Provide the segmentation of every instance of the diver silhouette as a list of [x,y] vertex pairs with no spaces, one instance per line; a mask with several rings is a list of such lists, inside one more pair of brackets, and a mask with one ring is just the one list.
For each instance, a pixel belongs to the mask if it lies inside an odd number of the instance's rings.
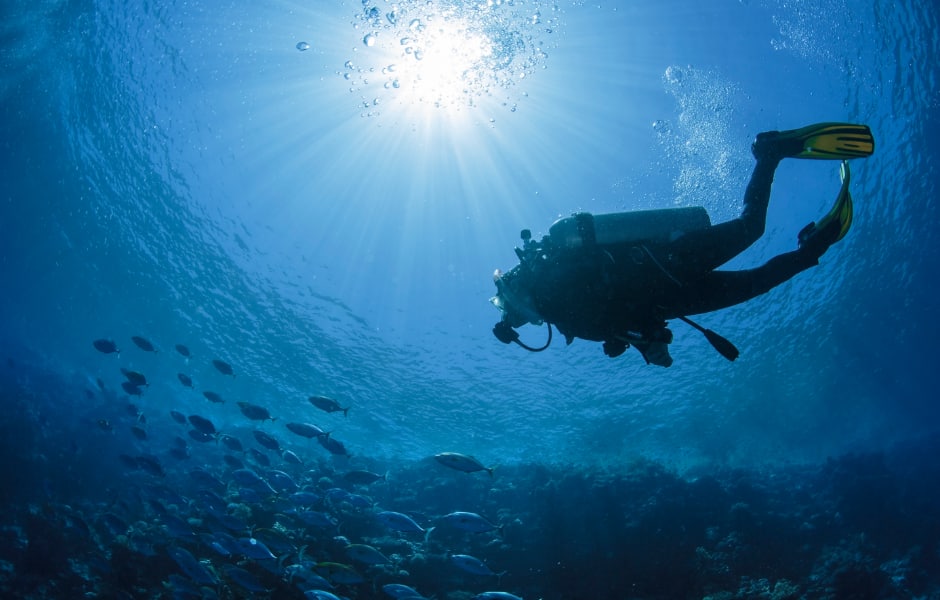
[[[491,299],[503,315],[492,331],[504,343],[514,342],[531,351],[542,351],[550,345],[553,324],[570,344],[576,338],[602,342],[605,354],[614,358],[633,345],[648,363],[669,367],[673,361],[667,349],[673,338],[667,321],[679,318],[704,333],[713,346],[730,361],[738,357],[738,350],[727,339],[691,321],[688,316],[720,310],[761,295],[816,264],[830,246],[845,236],[852,222],[852,201],[849,191],[850,175],[847,159],[871,156],[875,142],[868,126],[843,123],[821,123],[794,130],[759,133],[751,148],[756,162],[745,192],[743,212],[735,219],[713,226],[703,207],[602,214],[578,213],[555,222],[540,241],[533,240],[528,229],[521,232],[523,247],[514,249],[521,263],[505,273],[498,270],[493,274],[498,294]],[[842,186],[830,212],[798,232],[798,249],[778,255],[757,268],[734,271],[716,270],[763,236],[773,179],[777,166],[785,158],[829,159],[841,161]],[[525,324],[548,324],[548,340],[542,348],[533,348],[521,342],[515,329]]]

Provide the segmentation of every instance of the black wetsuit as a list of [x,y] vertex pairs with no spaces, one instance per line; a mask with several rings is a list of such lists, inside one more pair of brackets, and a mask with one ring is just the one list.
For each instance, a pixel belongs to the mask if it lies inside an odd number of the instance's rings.
[[674,241],[662,243],[635,242],[604,246],[587,244],[576,250],[551,248],[551,240],[546,236],[538,259],[519,266],[522,271],[513,274],[530,293],[533,306],[544,320],[556,326],[569,342],[576,337],[595,341],[636,340],[636,333],[646,340],[655,340],[669,319],[713,311],[740,303],[766,292],[819,262],[819,253],[802,249],[777,256],[758,268],[736,271],[715,270],[755,242],[764,231],[771,186],[778,161],[765,159],[757,162],[745,193],[743,211],[737,219],[686,233]]

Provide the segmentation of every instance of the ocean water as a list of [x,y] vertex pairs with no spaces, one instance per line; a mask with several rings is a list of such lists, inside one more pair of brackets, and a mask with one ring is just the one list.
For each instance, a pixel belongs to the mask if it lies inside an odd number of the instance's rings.
[[[293,571],[320,568],[342,598],[394,597],[382,585],[405,583],[427,597],[458,599],[495,590],[535,598],[940,598],[936,396],[938,232],[938,11],[932,2],[867,0],[592,3],[550,0],[283,2],[278,3],[48,1],[0,5],[0,153],[0,463],[3,467],[0,590],[11,597],[300,597],[314,585]],[[557,218],[569,215],[704,205],[715,223],[736,217],[752,165],[750,143],[760,131],[798,127],[818,120],[867,123],[877,139],[873,157],[852,161],[853,228],[816,266],[757,299],[696,319],[734,342],[742,356],[728,363],[694,329],[676,321],[670,369],[647,365],[634,349],[613,360],[583,339],[533,354],[494,339],[493,270],[514,267],[520,229],[541,236]],[[826,213],[840,185],[837,162],[788,160],[777,170],[765,236],[728,266],[745,269],[795,247],[798,230]],[[275,483],[274,468],[321,497],[313,507],[291,504],[286,490],[256,498],[234,477],[235,459]],[[217,550],[223,532],[244,538],[264,529],[277,561]],[[198,439],[169,412],[205,417],[245,450]],[[443,514],[477,512],[500,529],[479,533],[449,530]],[[286,423],[315,423],[344,445],[346,456],[287,430]],[[431,458],[442,451],[471,455],[494,472],[460,473]],[[375,515],[384,510],[407,513],[431,534],[389,530]],[[453,565],[452,554],[476,555],[502,576],[470,574]],[[373,545],[390,558],[374,566],[348,557],[347,543]],[[307,401],[312,395],[334,398],[349,414],[324,412]],[[266,408],[275,421],[251,421],[238,402]],[[546,331],[529,325],[519,332],[529,345],[542,345]],[[344,581],[331,562],[351,564],[363,581]],[[384,478],[359,485],[343,475],[365,469]],[[319,529],[303,521],[313,510],[335,522]],[[256,429],[276,438],[281,451],[258,445]],[[145,375],[148,385],[134,389],[121,369]],[[121,351],[105,355],[92,343],[112,339]],[[218,526],[219,512],[242,520],[233,527]],[[149,339],[156,351],[144,351],[131,336]]]

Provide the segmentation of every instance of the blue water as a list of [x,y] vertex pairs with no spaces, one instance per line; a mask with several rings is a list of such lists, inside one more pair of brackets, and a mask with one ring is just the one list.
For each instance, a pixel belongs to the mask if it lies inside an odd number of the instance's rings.
[[[161,453],[181,431],[167,411],[206,415],[223,431],[250,432],[237,400],[266,406],[279,421],[268,427],[304,459],[326,461],[326,451],[284,432],[282,422],[314,422],[330,430],[364,466],[406,469],[441,451],[461,451],[489,464],[625,473],[646,459],[679,477],[742,468],[757,472],[795,465],[811,470],[838,456],[879,454],[926,442],[939,429],[934,387],[938,254],[938,15],[932,2],[867,0],[611,3],[508,1],[477,4],[455,1],[260,3],[49,1],[0,6],[2,50],[0,141],[0,340],[8,431],[24,436],[6,445],[6,479],[24,503],[49,494],[67,505],[96,490],[74,490],[95,451],[118,472],[117,454]],[[695,330],[675,322],[671,369],[646,365],[635,351],[609,360],[597,344],[580,340],[534,355],[495,340],[492,271],[512,268],[521,228],[542,236],[555,219],[582,210],[597,213],[703,205],[716,223],[737,216],[751,167],[750,142],[758,132],[830,120],[868,123],[878,140],[874,157],[852,163],[856,212],[852,231],[813,268],[758,299],[698,319],[740,347],[741,358],[726,363]],[[826,212],[839,186],[836,162],[784,161],[776,175],[765,237],[729,265],[745,269],[795,247],[797,231]],[[140,398],[125,398],[120,367],[145,373],[151,383]],[[305,399],[325,395],[352,407],[347,418],[317,412]],[[128,436],[128,400],[146,416],[147,442]],[[104,356],[91,345],[98,338],[115,339],[122,353]],[[546,332],[530,326],[520,331],[525,342],[540,346]],[[236,378],[223,376],[210,364],[214,357],[232,363]],[[159,351],[147,354],[130,341],[144,335]],[[229,401],[210,405],[202,390],[218,391]],[[195,391],[180,386],[178,372],[193,376]],[[104,442],[99,419],[116,426]],[[188,360],[173,349],[177,343],[192,349]]]

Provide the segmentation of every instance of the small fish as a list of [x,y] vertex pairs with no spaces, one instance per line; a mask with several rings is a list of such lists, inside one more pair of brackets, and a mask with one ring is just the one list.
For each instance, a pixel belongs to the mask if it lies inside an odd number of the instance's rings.
[[342,600],[337,596],[329,591],[318,589],[311,589],[304,592],[304,598],[308,600]]
[[141,396],[143,392],[140,387],[135,385],[129,381],[124,381],[121,385],[122,389],[129,395],[136,396]]
[[295,512],[296,517],[306,525],[311,527],[315,527],[321,529],[328,529],[338,525],[336,519],[328,514],[319,511],[309,510]]
[[329,434],[325,432],[320,428],[315,425],[307,423],[287,423],[286,426],[290,431],[302,437],[311,438],[322,436],[328,436]]
[[224,399],[217,393],[212,391],[203,391],[204,397],[211,402],[216,403],[225,403]]
[[265,592],[266,590],[259,580],[251,573],[237,566],[226,564],[223,568],[226,578],[233,582],[248,592]]
[[270,485],[276,490],[281,493],[293,493],[299,490],[299,487],[293,479],[285,472],[278,470],[272,470],[267,473]]
[[183,373],[178,373],[177,376],[180,382],[184,387],[193,388],[193,381],[190,376]]
[[187,346],[180,344],[176,344],[175,347],[178,353],[187,358],[191,357],[190,351]]
[[303,462],[297,454],[290,450],[284,450],[282,453],[282,458],[288,463],[301,466],[303,465]]
[[145,376],[141,373],[123,368],[120,369],[122,373],[130,383],[136,386],[141,387],[149,385]]
[[325,493],[331,504],[336,505],[342,502],[344,502],[351,493],[344,489],[340,488],[329,488]]
[[345,552],[350,559],[369,565],[389,564],[390,560],[374,547],[364,544],[351,544],[345,547]]
[[[241,519],[232,515],[223,514],[214,516],[222,526],[234,532],[244,532],[250,529],[248,523]],[[237,553],[237,543],[232,537],[230,546],[227,543],[226,547],[233,553]],[[222,532],[216,532],[217,538]]]
[[292,493],[289,500],[298,507],[304,508],[314,505],[320,498],[320,496],[313,492],[306,490],[303,490]]
[[224,361],[217,359],[213,359],[212,362],[213,366],[221,373],[224,375],[230,375],[235,378],[235,376],[231,365]]
[[113,431],[113,427],[109,420],[105,419],[99,419],[97,422],[98,426],[101,430],[108,431]]
[[424,532],[425,530],[421,527],[410,517],[402,513],[390,511],[383,511],[375,514],[379,521],[389,530],[401,532]]
[[488,591],[473,596],[472,600],[523,600],[522,598],[511,593],[500,591]]
[[238,404],[243,415],[252,420],[256,420],[260,421],[271,420],[272,422],[277,419],[272,417],[267,409],[257,405],[242,401],[238,402]]
[[464,531],[475,533],[481,533],[496,530],[501,530],[503,529],[475,513],[458,511],[445,515],[438,520],[445,525]]
[[345,417],[348,417],[348,413],[349,407],[343,409],[336,400],[322,396],[310,396],[308,399],[311,404],[320,409],[328,413],[339,412],[343,412]]
[[154,346],[149,340],[140,336],[132,336],[132,340],[136,346],[145,351],[150,352],[158,352]]
[[186,521],[175,515],[168,513],[163,515],[161,520],[166,527],[168,532],[175,538],[190,538],[194,536],[192,529]]
[[197,583],[212,586],[216,585],[218,581],[214,575],[186,549],[177,546],[173,546],[167,549],[168,554],[188,577]]
[[136,457],[138,468],[158,477],[164,477],[166,474],[162,466],[162,465],[156,457],[149,455],[140,455]]
[[267,467],[271,467],[271,462],[267,455],[254,448],[250,448],[248,452],[249,456],[257,463],[262,466]]
[[240,485],[250,489],[273,495],[277,492],[271,487],[269,483],[262,478],[254,471],[248,468],[235,470],[231,474],[233,479]]
[[257,539],[253,538],[242,538],[238,540],[239,546],[242,552],[241,553],[250,558],[258,560],[275,559],[276,557],[265,544]]
[[208,435],[214,435],[218,433],[213,423],[209,420],[199,415],[190,415],[188,418],[189,423],[197,430]]
[[[226,557],[232,556],[232,552],[219,542],[213,539],[207,534],[203,534],[204,538],[203,542],[220,555]],[[195,598],[201,597],[197,590],[192,596]]]
[[274,437],[260,430],[254,430],[253,434],[257,442],[265,448],[276,451],[280,451],[280,444]]
[[114,341],[109,339],[98,339],[93,342],[93,346],[99,351],[106,354],[115,353],[120,353],[119,349]]
[[373,507],[375,503],[372,499],[364,495],[351,493],[346,496],[345,501],[356,508],[364,509]]
[[[309,588],[305,594],[305,598],[319,598],[311,594],[325,590],[336,589],[329,581],[312,571],[307,564],[295,564],[286,567],[285,572],[290,582],[292,582],[296,579],[304,582],[304,585],[298,587]],[[326,600],[322,595],[319,600]]]
[[387,476],[364,470],[356,470],[348,472],[343,475],[344,480],[350,483],[358,485],[369,485],[379,480],[387,480]]
[[174,421],[179,424],[184,425],[187,423],[187,419],[185,415],[179,411],[175,410],[171,410],[170,415]]
[[484,562],[479,559],[469,555],[460,554],[456,554],[449,557],[450,562],[462,570],[474,574],[484,576],[493,576],[497,575]]
[[470,456],[452,452],[443,452],[433,456],[439,463],[453,469],[468,473],[479,471],[487,471],[492,478],[494,469],[486,467],[476,459]]
[[215,436],[211,435],[195,429],[193,429],[188,431],[188,435],[194,440],[201,443],[206,443],[214,441],[216,439]]
[[386,584],[382,586],[382,591],[389,596],[396,600],[422,600],[425,598],[414,589],[406,585],[394,583],[392,584]]
[[222,435],[220,438],[222,442],[228,449],[233,451],[240,452],[245,451],[240,441],[236,438],[229,435]]
[[145,430],[140,427],[135,425],[130,428],[131,432],[138,440],[147,440],[147,434]]
[[274,553],[281,554],[294,551],[296,548],[290,536],[278,529],[266,528],[258,528],[253,530],[253,534],[254,538],[263,543]]
[[136,405],[132,403],[128,403],[125,408],[128,415],[137,418],[141,415],[141,411]]
[[212,547],[215,551],[224,556],[229,556],[238,552],[239,549],[237,540],[223,531],[218,531],[212,534],[201,534],[202,541]]
[[343,443],[336,439],[328,436],[318,436],[318,442],[328,451],[334,455],[345,456],[349,456],[349,454]]

